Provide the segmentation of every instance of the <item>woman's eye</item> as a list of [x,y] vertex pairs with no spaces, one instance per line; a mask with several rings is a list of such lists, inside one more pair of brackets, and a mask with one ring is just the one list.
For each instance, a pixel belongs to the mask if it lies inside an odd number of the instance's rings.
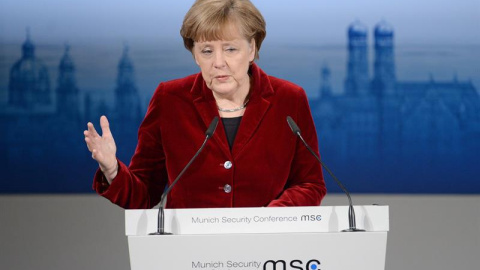
[[233,52],[237,50],[236,48],[227,48],[226,51],[229,52]]
[[201,51],[202,54],[206,54],[207,55],[212,53],[212,50],[208,49],[205,49]]

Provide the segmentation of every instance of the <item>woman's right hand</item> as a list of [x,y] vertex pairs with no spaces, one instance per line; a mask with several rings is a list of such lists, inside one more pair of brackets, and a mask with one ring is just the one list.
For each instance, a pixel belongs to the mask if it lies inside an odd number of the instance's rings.
[[109,127],[109,123],[107,118],[105,116],[101,116],[100,120],[100,124],[102,131],[102,136],[99,135],[95,129],[93,124],[90,121],[87,125],[88,129],[84,131],[85,139],[87,146],[89,150],[92,154],[92,158],[96,160],[99,164],[101,170],[110,184],[117,174],[118,170],[118,163],[116,157],[116,145]]

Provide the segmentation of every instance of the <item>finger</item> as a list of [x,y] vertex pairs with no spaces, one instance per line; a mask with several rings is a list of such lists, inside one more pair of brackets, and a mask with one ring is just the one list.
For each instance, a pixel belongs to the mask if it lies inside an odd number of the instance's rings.
[[107,116],[101,116],[100,121],[100,123],[102,131],[102,136],[107,134],[111,134],[111,132],[109,126],[109,122],[107,118],[105,117]]
[[93,137],[99,136],[99,135],[94,127],[94,125],[90,122],[87,123],[88,130]]
[[92,150],[91,139],[87,137],[86,136],[85,140],[87,147],[90,152],[92,152]]

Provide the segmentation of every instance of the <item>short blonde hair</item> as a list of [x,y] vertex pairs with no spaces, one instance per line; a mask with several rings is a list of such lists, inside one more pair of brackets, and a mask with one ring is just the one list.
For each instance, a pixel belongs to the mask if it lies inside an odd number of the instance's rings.
[[219,40],[228,38],[228,29],[230,25],[238,26],[241,33],[249,43],[253,38],[255,41],[255,59],[259,59],[259,51],[262,43],[266,35],[266,24],[264,18],[255,6],[248,0],[197,0],[192,6],[185,16],[180,33],[183,39],[186,49],[192,52],[195,41],[208,41]]

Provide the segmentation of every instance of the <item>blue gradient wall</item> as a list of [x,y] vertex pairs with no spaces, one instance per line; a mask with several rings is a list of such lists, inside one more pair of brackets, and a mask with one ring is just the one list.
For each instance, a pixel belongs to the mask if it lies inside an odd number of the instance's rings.
[[[254,1],[267,20],[267,38],[260,53],[259,65],[269,74],[290,80],[304,87],[309,97],[320,141],[320,149],[323,159],[352,192],[377,193],[480,193],[479,169],[480,147],[480,36],[477,29],[480,25],[480,3],[473,0],[451,1],[441,4],[436,1],[396,1],[390,3],[373,1]],[[107,114],[119,149],[118,157],[128,163],[136,144],[136,133],[151,95],[159,82],[199,72],[188,51],[184,49],[178,32],[184,15],[193,1],[179,1],[167,4],[162,1],[144,1],[140,3],[111,1],[74,3],[69,1],[50,0],[37,3],[22,1],[2,1],[0,8],[0,122],[4,130],[0,134],[0,193],[66,193],[91,192],[91,180],[96,166],[83,142],[83,131],[90,120],[97,125],[100,115]],[[327,181],[330,192],[339,190],[331,181]]]

